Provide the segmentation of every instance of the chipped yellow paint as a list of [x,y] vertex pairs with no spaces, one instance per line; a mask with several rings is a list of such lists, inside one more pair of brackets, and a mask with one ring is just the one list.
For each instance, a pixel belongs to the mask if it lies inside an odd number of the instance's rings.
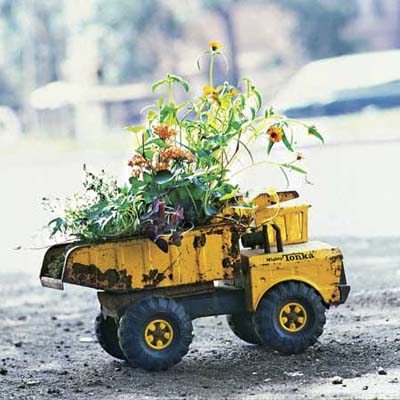
[[[151,240],[144,238],[137,238],[77,247],[71,250],[67,256],[66,269],[66,282],[106,289],[141,289],[147,287],[164,287],[226,279],[233,279],[233,266],[240,261],[240,252],[237,235],[232,229],[232,225],[220,224],[195,229],[189,232],[184,233],[181,246],[169,245],[168,253],[162,252]],[[131,280],[130,287],[126,287],[125,282],[119,282],[109,287],[107,282],[103,284],[98,276],[108,280],[107,271],[112,272],[111,276],[126,276]],[[77,265],[80,269],[80,276],[73,272]],[[82,281],[86,276],[84,270],[88,272],[87,281]],[[97,280],[90,283],[91,278]],[[89,276],[90,267],[92,271]]]
[[242,259],[244,264],[248,267],[249,271],[246,278],[246,290],[248,297],[248,303],[251,309],[255,310],[265,293],[274,286],[285,281],[298,281],[303,282],[314,288],[321,296],[326,304],[331,304],[338,303],[340,299],[340,295],[338,287],[342,265],[342,255],[339,249],[330,246],[321,242],[310,242],[306,244],[302,244],[286,246],[284,253],[276,253],[264,254],[262,250],[246,250],[242,251]]

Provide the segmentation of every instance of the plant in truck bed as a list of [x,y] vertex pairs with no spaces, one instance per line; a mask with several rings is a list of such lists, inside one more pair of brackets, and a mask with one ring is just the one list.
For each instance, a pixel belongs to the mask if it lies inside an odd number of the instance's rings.
[[218,86],[214,85],[213,69],[216,57],[223,56],[221,45],[217,42],[209,42],[209,49],[201,55],[209,58],[209,81],[203,89],[202,94],[179,103],[175,99],[176,88],[190,94],[189,83],[178,76],[169,74],[152,86],[153,92],[165,92],[166,96],[161,95],[155,103],[146,108],[147,114],[143,125],[127,127],[135,135],[139,144],[128,161],[131,174],[129,181],[121,187],[104,173],[96,175],[86,170],[85,191],[84,195],[76,195],[66,200],[62,216],[53,219],[50,224],[52,236],[60,232],[81,240],[101,240],[123,236],[144,235],[152,239],[166,252],[168,242],[160,235],[169,234],[169,241],[179,245],[181,232],[192,227],[206,224],[224,208],[235,203],[241,189],[230,181],[231,168],[239,155],[247,154],[253,164],[253,156],[248,146],[250,142],[261,136],[265,138],[265,160],[257,163],[272,164],[269,155],[274,146],[283,145],[292,156],[293,161],[285,163],[273,163],[286,175],[286,169],[306,173],[295,164],[303,157],[294,153],[294,138],[292,124],[300,125],[311,135],[323,140],[316,128],[274,113],[271,107],[262,110],[262,96],[250,80],[245,78],[235,86],[227,82]]

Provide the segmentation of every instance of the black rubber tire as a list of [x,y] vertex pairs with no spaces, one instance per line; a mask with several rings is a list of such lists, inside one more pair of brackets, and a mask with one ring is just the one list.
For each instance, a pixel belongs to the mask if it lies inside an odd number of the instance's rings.
[[107,353],[115,358],[122,360],[125,360],[125,357],[120,347],[118,337],[118,326],[114,319],[109,317],[104,318],[101,312],[95,319],[95,333],[98,341],[101,346]]
[[[326,321],[325,314],[326,309],[320,296],[314,289],[305,284],[299,282],[291,281],[277,285],[273,288],[263,297],[258,306],[254,316],[255,329],[264,344],[284,354],[296,354],[304,352],[308,347],[314,344],[322,333],[324,325]],[[294,332],[289,332],[282,327],[279,321],[279,314],[283,306],[291,302],[296,302],[302,305],[306,311],[307,315],[307,319],[304,326],[300,331]]]
[[246,342],[251,344],[258,345],[262,344],[262,341],[256,332],[253,321],[253,313],[244,313],[242,314],[237,314],[227,315],[227,321],[230,328],[234,334],[242,340]]
[[[178,304],[175,300],[168,298],[151,296],[142,299],[128,307],[120,320],[118,332],[119,342],[122,350],[128,362],[143,369],[154,371],[165,370],[178,363],[187,352],[192,341],[192,332],[193,328],[191,319],[182,305]],[[173,333],[172,342],[164,349],[155,349],[149,346],[145,340],[145,334],[146,326],[152,321],[158,319],[162,319],[166,321],[171,325]]]

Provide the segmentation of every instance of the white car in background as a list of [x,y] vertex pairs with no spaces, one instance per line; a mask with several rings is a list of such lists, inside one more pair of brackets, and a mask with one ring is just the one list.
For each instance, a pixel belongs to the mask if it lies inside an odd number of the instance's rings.
[[276,97],[273,102],[275,108],[289,117],[304,118],[339,115],[358,112],[368,107],[373,107],[381,109],[400,107],[400,50],[385,51],[356,54],[324,59],[312,62],[300,69]]

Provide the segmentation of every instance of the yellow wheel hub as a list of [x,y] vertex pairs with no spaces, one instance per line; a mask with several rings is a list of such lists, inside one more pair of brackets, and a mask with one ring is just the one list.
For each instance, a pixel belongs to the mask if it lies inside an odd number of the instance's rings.
[[279,322],[282,328],[292,333],[301,331],[305,326],[307,322],[307,313],[304,307],[300,304],[296,302],[290,302],[283,306],[279,314]]
[[158,319],[150,322],[146,327],[144,333],[144,338],[147,345],[152,348],[158,350],[162,350],[168,347],[171,343],[173,339],[173,329],[171,325],[168,321],[162,319]]

